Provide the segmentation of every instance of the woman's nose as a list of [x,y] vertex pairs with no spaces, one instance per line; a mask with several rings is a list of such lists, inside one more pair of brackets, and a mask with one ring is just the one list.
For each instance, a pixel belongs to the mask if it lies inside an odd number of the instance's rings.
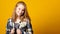
[[18,13],[21,13],[21,10],[19,10]]

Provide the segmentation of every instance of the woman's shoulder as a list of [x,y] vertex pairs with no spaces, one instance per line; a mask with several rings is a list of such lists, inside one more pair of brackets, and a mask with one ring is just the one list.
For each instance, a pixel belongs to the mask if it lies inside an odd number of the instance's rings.
[[8,21],[11,21],[12,20],[11,16],[9,19],[8,17]]
[[28,18],[24,18],[25,23],[26,22],[29,22],[29,19]]

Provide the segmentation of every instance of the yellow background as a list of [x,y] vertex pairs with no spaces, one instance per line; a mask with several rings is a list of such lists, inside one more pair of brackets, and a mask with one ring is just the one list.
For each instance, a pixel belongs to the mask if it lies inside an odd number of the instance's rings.
[[60,1],[58,0],[0,0],[0,34],[5,34],[6,33],[6,29],[7,19],[11,17],[13,11],[15,6],[18,1],[24,1],[25,2],[27,6],[28,12],[31,18],[32,27],[33,27],[34,34],[60,34]]

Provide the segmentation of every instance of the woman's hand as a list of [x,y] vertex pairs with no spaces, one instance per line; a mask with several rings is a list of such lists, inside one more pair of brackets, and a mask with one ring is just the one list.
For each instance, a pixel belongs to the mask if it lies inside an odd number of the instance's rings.
[[21,30],[19,29],[16,30],[17,34],[22,34]]
[[12,29],[11,30],[10,34],[14,34],[15,30],[14,28]]

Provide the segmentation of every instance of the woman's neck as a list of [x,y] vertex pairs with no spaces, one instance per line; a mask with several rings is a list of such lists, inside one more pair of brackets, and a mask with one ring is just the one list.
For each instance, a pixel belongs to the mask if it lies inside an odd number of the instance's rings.
[[20,17],[17,17],[17,19],[20,19]]
[[17,17],[15,22],[20,22],[20,17]]

